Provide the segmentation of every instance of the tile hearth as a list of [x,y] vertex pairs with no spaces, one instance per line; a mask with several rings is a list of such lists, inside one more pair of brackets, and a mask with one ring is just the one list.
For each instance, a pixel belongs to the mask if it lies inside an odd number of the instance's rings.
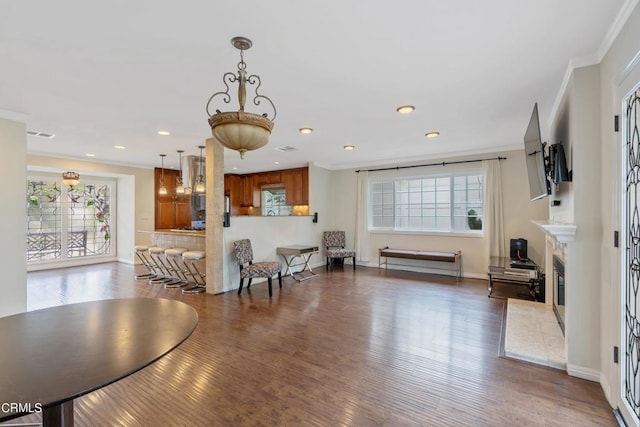
[[504,356],[559,369],[566,370],[566,358],[564,344],[564,337],[552,308],[544,304],[531,301],[512,299],[508,299],[504,345]]

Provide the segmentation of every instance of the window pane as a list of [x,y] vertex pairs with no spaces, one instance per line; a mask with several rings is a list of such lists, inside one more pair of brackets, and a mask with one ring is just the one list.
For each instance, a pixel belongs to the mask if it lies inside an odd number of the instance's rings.
[[[482,175],[478,173],[460,174],[426,176],[414,178],[392,178],[370,183],[370,213],[372,217],[371,229],[379,228],[403,230],[454,231],[468,231],[481,229],[481,222],[483,210],[483,197]],[[470,219],[469,213],[472,209],[471,219],[475,221],[475,228],[471,228],[468,223]]]

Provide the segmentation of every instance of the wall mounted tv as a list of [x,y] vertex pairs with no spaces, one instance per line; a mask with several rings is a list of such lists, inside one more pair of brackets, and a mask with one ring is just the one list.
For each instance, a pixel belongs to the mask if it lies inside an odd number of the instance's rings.
[[524,137],[524,144],[526,165],[530,195],[532,201],[542,198],[551,194],[551,186],[547,177],[548,173],[545,152],[545,143],[542,142],[541,137],[537,104],[536,102]]

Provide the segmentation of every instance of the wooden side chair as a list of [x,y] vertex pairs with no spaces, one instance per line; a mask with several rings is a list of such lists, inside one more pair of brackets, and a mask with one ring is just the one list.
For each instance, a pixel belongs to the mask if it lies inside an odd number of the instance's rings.
[[269,297],[272,297],[272,278],[277,274],[280,288],[282,288],[282,281],[281,272],[282,266],[280,262],[274,261],[257,262],[253,264],[253,250],[249,239],[244,239],[234,242],[234,248],[235,256],[239,265],[240,271],[240,283],[238,291],[239,296],[243,288],[244,278],[248,278],[247,289],[249,289],[253,278],[267,278],[268,284]]

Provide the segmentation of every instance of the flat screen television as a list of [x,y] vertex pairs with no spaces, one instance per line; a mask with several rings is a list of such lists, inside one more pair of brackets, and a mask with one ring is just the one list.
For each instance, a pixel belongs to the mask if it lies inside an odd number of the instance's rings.
[[541,139],[537,102],[533,110],[524,138],[524,145],[530,197],[532,201],[542,198],[551,194],[551,186],[547,176],[548,175],[547,164],[545,160],[545,145]]

